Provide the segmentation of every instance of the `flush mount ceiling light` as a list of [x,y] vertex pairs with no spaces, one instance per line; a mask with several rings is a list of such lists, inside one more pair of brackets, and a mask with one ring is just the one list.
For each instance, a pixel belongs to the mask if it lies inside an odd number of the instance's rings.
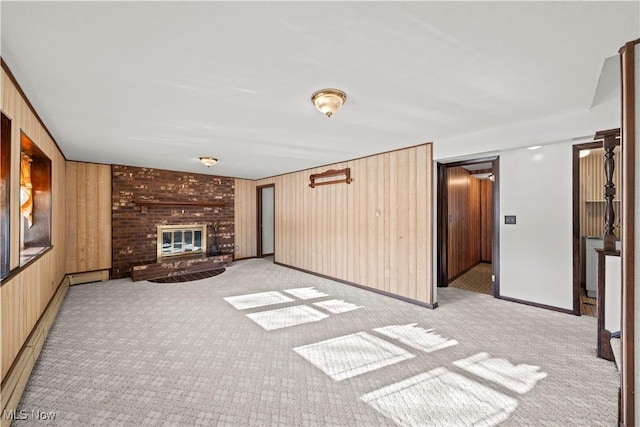
[[216,164],[218,160],[216,158],[210,157],[201,157],[199,158],[202,163],[208,167],[210,167]]
[[342,90],[328,88],[326,89],[322,89],[317,91],[312,94],[311,99],[313,103],[319,111],[326,115],[329,118],[342,107],[346,100],[346,95]]

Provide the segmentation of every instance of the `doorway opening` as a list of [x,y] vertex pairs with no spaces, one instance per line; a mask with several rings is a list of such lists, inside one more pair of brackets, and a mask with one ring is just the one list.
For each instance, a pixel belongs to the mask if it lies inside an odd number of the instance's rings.
[[274,261],[275,245],[275,184],[269,184],[271,185],[259,186],[257,188],[257,258],[263,258],[269,257]]
[[[603,228],[605,222],[604,215],[605,153],[602,141],[573,145],[573,314],[598,317],[597,309],[598,259],[597,251],[604,248]],[[616,220],[614,231],[616,241],[615,245],[616,249],[620,250],[620,210],[621,204],[620,197],[616,195],[613,204]],[[621,167],[614,167],[613,182],[618,190],[616,194],[620,194],[620,180]],[[615,159],[621,158],[619,145],[613,149]]]
[[499,157],[492,157],[448,163],[438,163],[437,248],[437,283],[438,287],[454,287],[499,297]]

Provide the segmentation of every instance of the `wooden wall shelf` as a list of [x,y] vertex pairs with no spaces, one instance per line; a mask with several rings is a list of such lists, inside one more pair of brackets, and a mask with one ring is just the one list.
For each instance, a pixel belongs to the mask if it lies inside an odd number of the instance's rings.
[[168,201],[146,200],[137,200],[133,203],[143,209],[157,207],[224,207],[226,202],[211,202],[189,201]]
[[347,168],[339,170],[328,170],[322,173],[310,175],[310,182],[309,186],[312,188],[323,185],[337,184],[342,183],[350,184],[353,180],[350,174],[350,168]]

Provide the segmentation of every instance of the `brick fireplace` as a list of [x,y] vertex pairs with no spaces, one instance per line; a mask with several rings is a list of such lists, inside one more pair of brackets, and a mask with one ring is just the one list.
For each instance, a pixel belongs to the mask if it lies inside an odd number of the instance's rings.
[[[133,265],[146,266],[160,262],[167,268],[168,262],[175,266],[175,274],[195,268],[206,269],[215,261],[231,261],[234,245],[234,179],[224,177],[128,166],[112,165],[112,191],[113,263],[112,278],[130,277]],[[215,241],[217,245],[216,257],[212,256],[211,247]],[[172,252],[160,257],[163,245]],[[158,227],[166,227],[167,233],[158,234]],[[194,227],[202,227],[200,236]],[[196,252],[193,247],[200,247]]]

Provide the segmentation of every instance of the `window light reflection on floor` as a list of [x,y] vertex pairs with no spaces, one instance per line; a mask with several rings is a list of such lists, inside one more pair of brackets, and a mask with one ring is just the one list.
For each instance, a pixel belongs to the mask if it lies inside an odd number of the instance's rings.
[[337,314],[343,313],[356,310],[363,307],[357,305],[340,300],[332,299],[334,300],[330,300],[314,303],[313,305],[321,308],[330,312],[330,313]]
[[224,298],[224,300],[239,310],[244,310],[246,309],[260,307],[294,301],[293,299],[275,291],[271,291],[269,292],[262,292],[258,293],[234,296]]
[[437,368],[364,395],[360,399],[401,426],[431,425],[438,426],[451,425],[452,420],[464,420],[464,425],[483,426],[494,426],[507,419],[517,406],[517,400],[503,394],[458,374],[451,372],[445,368]]
[[364,332],[360,332],[300,347],[294,348],[294,351],[334,380],[339,381],[379,369],[415,357],[414,355],[399,347],[379,338]]
[[418,327],[416,323],[404,325],[393,325],[374,329],[374,331],[396,340],[417,350],[429,353],[459,344],[456,340],[444,338],[438,334],[432,329],[425,329]]
[[308,323],[319,321],[329,317],[330,316],[307,306],[301,305],[296,306],[247,314],[250,319],[268,331],[285,328]]
[[540,367],[526,364],[514,365],[506,359],[492,358],[488,353],[482,352],[468,358],[453,362],[454,365],[482,378],[492,381],[520,394],[524,394],[531,390],[536,384],[540,380],[548,376],[546,372],[539,372]]
[[325,297],[329,295],[312,287],[307,288],[297,288],[284,290],[284,292],[293,296],[300,299],[304,300]]

